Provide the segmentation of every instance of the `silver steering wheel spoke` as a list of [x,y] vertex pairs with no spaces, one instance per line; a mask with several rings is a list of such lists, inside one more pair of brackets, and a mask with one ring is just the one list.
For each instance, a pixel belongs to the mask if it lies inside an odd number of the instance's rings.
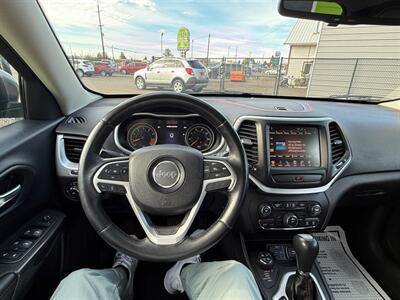
[[129,157],[122,157],[124,158],[113,159],[103,159],[103,163],[101,164],[99,168],[96,172],[93,178],[93,183],[95,190],[99,193],[109,193],[125,195],[129,188]]
[[181,223],[172,227],[163,227],[155,226],[151,221],[149,217],[137,204],[130,190],[129,181],[129,157],[123,158],[105,160],[96,172],[93,181],[96,191],[100,193],[110,193],[126,195],[131,207],[146,235],[151,242],[158,245],[173,245],[182,242],[185,238],[200,208],[207,193],[217,191],[224,190],[231,191],[234,187],[236,183],[236,174],[229,162],[230,159],[212,156],[206,156],[204,159],[204,177],[202,189],[199,198],[191,209],[185,215]]
[[148,216],[136,203],[130,191],[127,191],[126,195],[131,206],[148,239],[153,243],[157,245],[174,245],[179,243],[184,240],[198,212],[207,192],[203,189],[198,201],[196,203],[185,215],[181,223],[175,226],[158,227],[153,224]]

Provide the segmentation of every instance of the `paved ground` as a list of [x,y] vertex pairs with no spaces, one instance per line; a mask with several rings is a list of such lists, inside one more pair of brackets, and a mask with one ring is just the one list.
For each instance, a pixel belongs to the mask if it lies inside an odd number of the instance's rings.
[[11,124],[17,121],[18,120],[20,119],[14,118],[0,118],[0,128]]
[[[132,75],[113,74],[111,77],[101,77],[97,76],[87,77],[83,77],[82,80],[87,87],[105,94],[138,94],[150,91],[152,90],[138,90],[134,84]],[[224,90],[229,91],[246,92],[253,93],[274,94],[275,78],[271,77],[264,77],[260,79],[249,79],[244,82],[232,82],[228,80],[224,80]],[[278,94],[281,96],[306,96],[306,88],[286,88],[280,87]],[[220,79],[212,79],[203,91],[213,91],[217,92],[220,91]],[[155,91],[159,89],[151,89]]]

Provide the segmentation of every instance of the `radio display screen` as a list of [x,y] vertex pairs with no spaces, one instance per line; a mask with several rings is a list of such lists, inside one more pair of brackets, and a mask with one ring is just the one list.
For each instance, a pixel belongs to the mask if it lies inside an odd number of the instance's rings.
[[317,168],[321,166],[320,156],[319,129],[315,127],[279,126],[269,126],[269,160],[271,168]]

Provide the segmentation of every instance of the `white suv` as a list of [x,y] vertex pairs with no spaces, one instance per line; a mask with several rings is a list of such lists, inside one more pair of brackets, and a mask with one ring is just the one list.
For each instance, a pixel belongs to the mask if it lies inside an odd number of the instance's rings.
[[201,92],[203,88],[207,86],[208,82],[208,75],[205,66],[197,60],[178,58],[162,58],[149,65],[147,68],[136,71],[134,75],[134,80],[137,88],[141,90],[147,87],[172,87],[175,92],[179,93],[183,92],[187,89],[191,89],[195,92]]
[[94,74],[94,66],[91,62],[87,60],[77,59],[70,59],[72,64],[73,64],[75,71],[78,75],[80,77],[86,76],[90,76]]

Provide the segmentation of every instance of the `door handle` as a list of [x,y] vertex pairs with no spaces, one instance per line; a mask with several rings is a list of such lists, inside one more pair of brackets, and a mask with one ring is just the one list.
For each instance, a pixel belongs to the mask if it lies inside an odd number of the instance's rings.
[[175,73],[174,69],[173,71],[172,69],[171,73]]
[[157,71],[157,73],[160,73],[160,71]]
[[18,185],[0,196],[0,208],[11,201],[16,199],[16,198],[19,194],[22,188],[21,184],[18,184]]

